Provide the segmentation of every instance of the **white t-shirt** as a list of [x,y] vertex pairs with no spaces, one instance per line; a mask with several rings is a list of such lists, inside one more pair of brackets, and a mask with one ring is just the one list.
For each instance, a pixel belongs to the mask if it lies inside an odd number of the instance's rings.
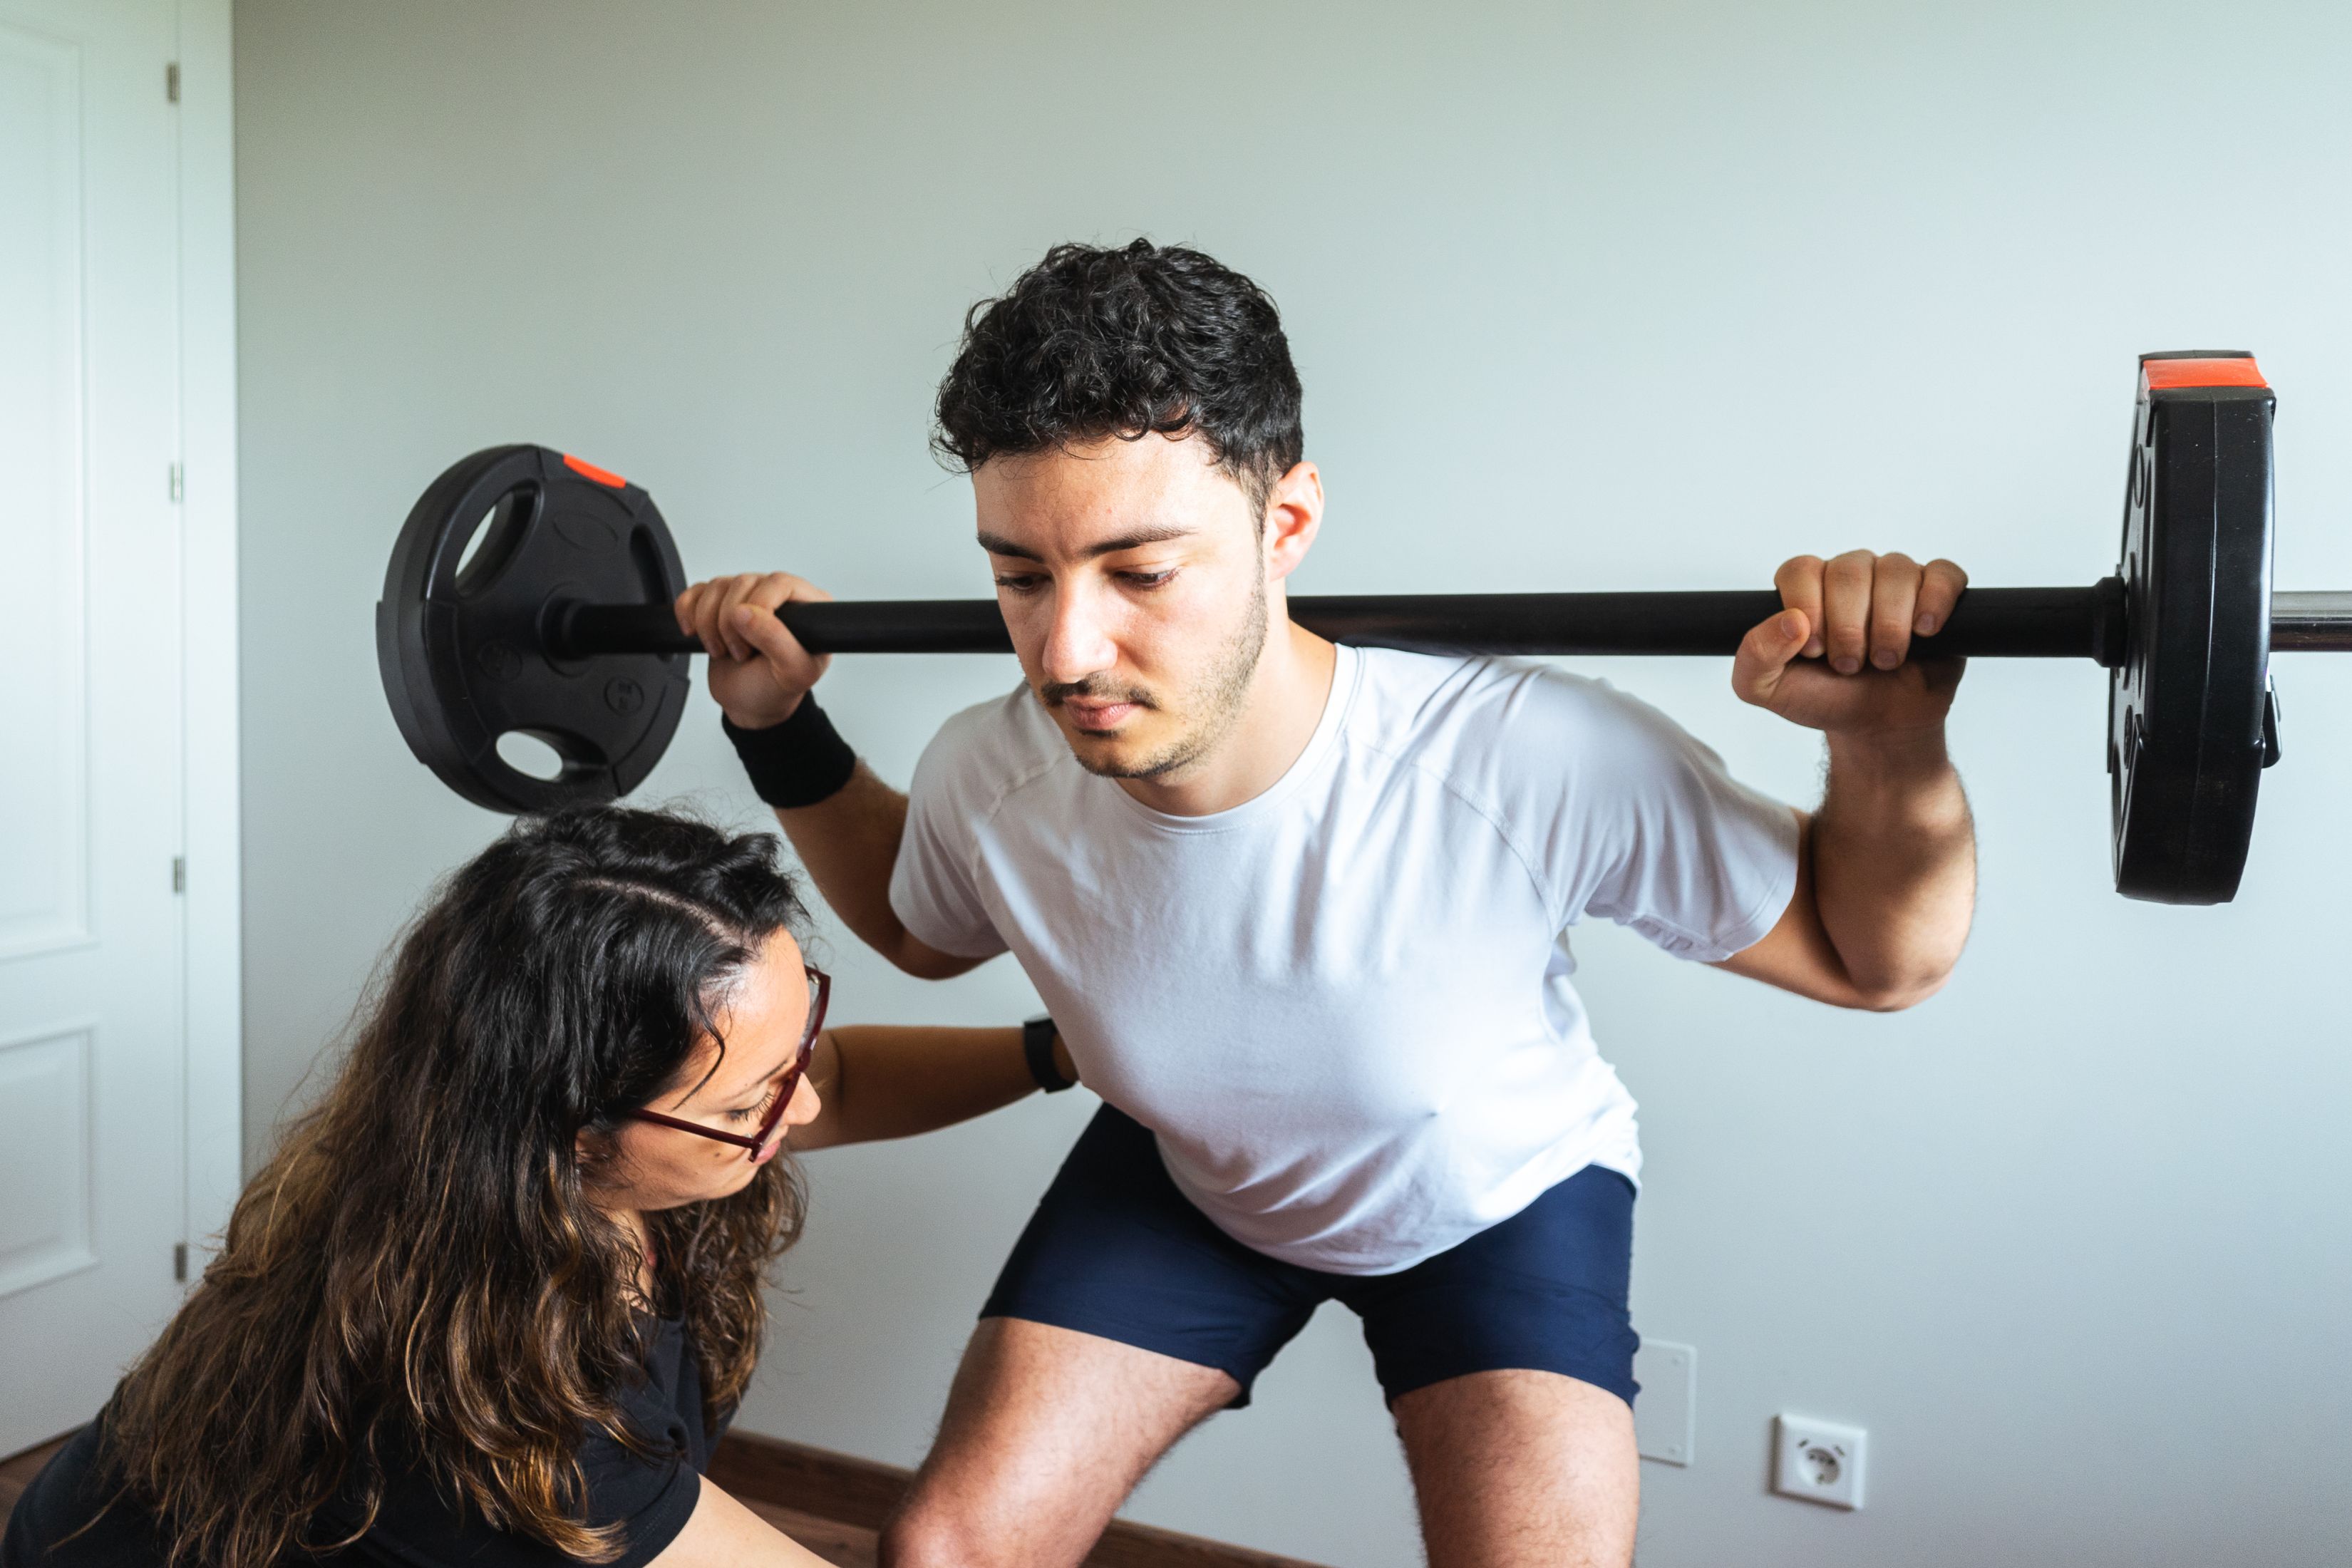
[[1244,805],[1204,816],[1167,816],[1083,770],[1026,687],[950,719],[919,763],[890,897],[913,935],[940,952],[976,958],[1013,950],[1050,1010],[1087,1086],[1152,1131],[1174,1182],[1220,1228],[1261,1253],[1321,1270],[1360,1276],[1397,1272],[1502,1221],[1590,1163],[1639,1174],[1634,1103],[1594,1047],[1563,931],[1590,913],[1619,921],[1680,956],[1717,961],[1759,940],[1783,911],[1796,882],[1797,819],[1790,809],[1733,781],[1717,755],[1659,712],[1605,684],[1536,665],[1340,647],[1327,708],[1305,750],[1278,783]]

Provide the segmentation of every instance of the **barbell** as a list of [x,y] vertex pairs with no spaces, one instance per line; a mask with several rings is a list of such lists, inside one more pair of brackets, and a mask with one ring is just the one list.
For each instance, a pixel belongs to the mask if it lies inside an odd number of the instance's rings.
[[[2203,905],[2232,898],[2246,858],[2261,772],[2280,755],[2267,657],[2275,649],[2352,649],[2352,593],[2272,593],[2272,394],[2251,355],[2231,350],[2142,355],[2117,572],[2086,587],[1969,588],[1925,651],[1935,657],[2087,658],[2111,673],[2107,753],[2116,888],[2135,899]],[[412,510],[394,549],[376,616],[380,671],[395,721],[415,754],[461,796],[494,810],[520,813],[614,799],[651,773],[681,720],[697,641],[679,632],[669,605],[688,584],[670,532],[646,490],[577,458],[526,444],[475,452],[436,479]],[[1769,591],[1294,597],[1292,618],[1338,642],[1454,654],[1727,656],[1781,601]],[[1011,651],[1008,632],[993,600],[790,604],[778,613],[803,645],[817,653]],[[499,753],[500,737],[518,731],[553,748],[562,766],[547,779],[517,769]]]

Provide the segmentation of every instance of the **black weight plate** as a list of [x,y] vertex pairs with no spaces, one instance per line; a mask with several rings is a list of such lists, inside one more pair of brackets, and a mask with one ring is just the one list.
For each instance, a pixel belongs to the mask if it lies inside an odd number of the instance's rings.
[[[396,722],[414,753],[460,795],[488,808],[514,814],[612,801],[636,787],[657,763],[681,719],[688,681],[688,655],[635,654],[559,660],[548,655],[544,627],[550,605],[567,600],[621,605],[667,605],[685,585],[682,566],[667,527],[645,490],[548,448],[515,445],[478,451],[442,473],[410,512],[392,555],[376,618],[380,672]],[[548,743],[562,759],[558,777],[539,779],[510,766],[497,752],[499,736],[518,730]]]
[[2236,351],[2143,355],[2119,570],[2126,593],[2126,652],[2111,677],[2109,744],[2116,886],[2126,897],[2178,904],[2225,903],[2235,894],[2247,852],[2262,767],[2271,594],[2273,395],[2249,355]]

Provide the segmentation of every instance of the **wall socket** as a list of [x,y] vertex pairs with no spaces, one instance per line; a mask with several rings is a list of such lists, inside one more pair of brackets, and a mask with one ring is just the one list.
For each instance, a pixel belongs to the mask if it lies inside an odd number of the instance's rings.
[[1773,1490],[1782,1495],[1844,1510],[1863,1508],[1867,1432],[1864,1428],[1782,1413],[1776,1418]]

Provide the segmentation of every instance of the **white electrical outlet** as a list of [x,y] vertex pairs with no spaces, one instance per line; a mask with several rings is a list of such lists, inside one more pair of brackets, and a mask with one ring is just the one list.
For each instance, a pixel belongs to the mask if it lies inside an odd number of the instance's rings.
[[1780,1494],[1844,1510],[1859,1510],[1863,1505],[1867,1432],[1864,1428],[1786,1414],[1777,1416],[1773,1489]]

